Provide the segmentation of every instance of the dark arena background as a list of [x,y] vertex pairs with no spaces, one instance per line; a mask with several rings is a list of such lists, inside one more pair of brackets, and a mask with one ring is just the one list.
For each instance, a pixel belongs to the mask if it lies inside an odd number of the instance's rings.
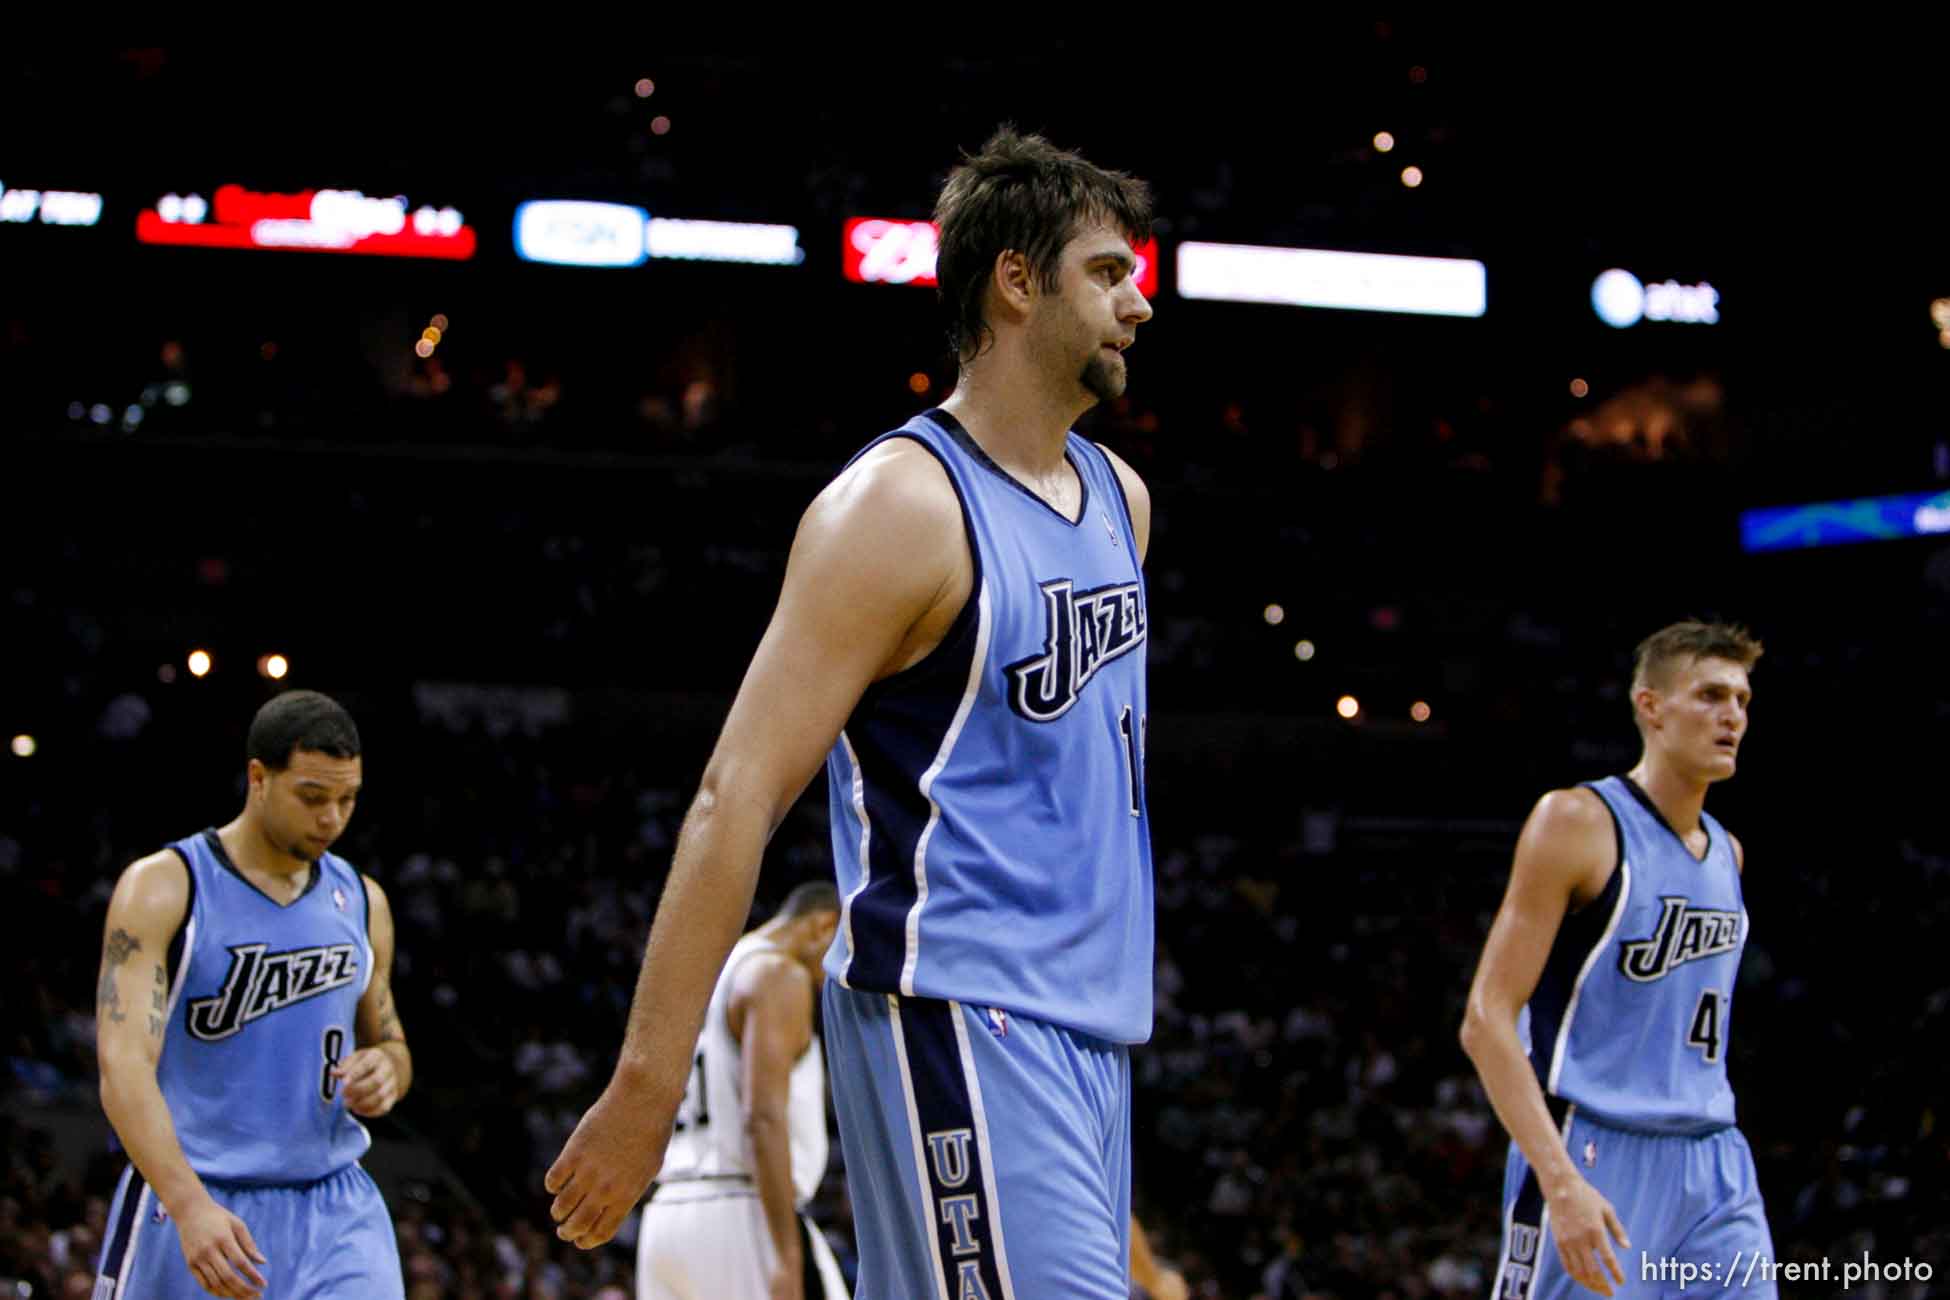
[[[389,891],[400,929],[395,987],[419,1077],[366,1158],[396,1214],[410,1297],[617,1297],[632,1293],[628,1240],[583,1255],[554,1239],[540,1177],[608,1075],[677,826],[774,599],[798,514],[857,446],[948,395],[954,378],[932,289],[931,199],[948,167],[1006,120],[1153,182],[1160,219],[1129,393],[1080,426],[1127,458],[1152,487],[1149,776],[1159,896],[1156,1034],[1136,1052],[1136,1206],[1156,1245],[1205,1297],[1483,1296],[1496,1260],[1505,1138],[1456,1039],[1465,996],[1525,816],[1541,791],[1627,769],[1638,756],[1626,687],[1637,640],[1686,616],[1743,621],[1767,643],[1740,772],[1708,804],[1745,842],[1752,921],[1728,1060],[1781,1260],[1950,1261],[1950,975],[1943,948],[1950,917],[1950,244],[1944,227],[1941,70],[1905,67],[1929,38],[1897,29],[1783,45],[1693,28],[1486,35],[1373,17],[1179,43],[1164,11],[958,56],[931,40],[685,49],[637,38],[470,56],[393,45],[8,49],[0,63],[0,1134],[0,1296],[86,1296],[120,1155],[98,1101],[92,1006],[108,891],[128,861],[237,812],[249,716],[280,688],[317,687],[346,702],[364,733],[366,792],[341,851]],[[757,909],[831,870],[822,777],[770,845]],[[851,1269],[851,1227],[838,1146],[814,1213]],[[1849,1295],[1945,1295],[1942,1282],[1856,1287]]]

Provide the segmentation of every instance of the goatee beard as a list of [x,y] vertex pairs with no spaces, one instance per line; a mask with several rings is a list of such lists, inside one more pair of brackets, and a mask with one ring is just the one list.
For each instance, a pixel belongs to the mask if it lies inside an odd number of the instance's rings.
[[1110,401],[1122,396],[1126,386],[1126,377],[1100,352],[1086,364],[1080,376],[1081,385],[1100,401]]

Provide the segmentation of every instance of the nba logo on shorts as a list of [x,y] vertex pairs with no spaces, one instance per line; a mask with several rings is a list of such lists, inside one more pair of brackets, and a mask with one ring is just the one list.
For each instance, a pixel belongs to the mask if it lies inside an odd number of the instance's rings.
[[1006,1012],[997,1008],[988,1008],[986,1013],[991,1031],[997,1038],[1006,1038],[1008,1031],[1008,1020]]
[[1583,1153],[1583,1161],[1587,1168],[1594,1167],[1597,1159],[1597,1149],[1594,1141],[1587,1141]]

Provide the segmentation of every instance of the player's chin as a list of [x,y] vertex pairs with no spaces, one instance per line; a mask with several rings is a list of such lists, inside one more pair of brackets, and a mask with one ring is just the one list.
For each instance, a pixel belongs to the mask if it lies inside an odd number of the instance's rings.
[[1095,357],[1086,366],[1080,377],[1083,388],[1099,401],[1112,401],[1122,396],[1127,388],[1128,373],[1122,358],[1113,354]]

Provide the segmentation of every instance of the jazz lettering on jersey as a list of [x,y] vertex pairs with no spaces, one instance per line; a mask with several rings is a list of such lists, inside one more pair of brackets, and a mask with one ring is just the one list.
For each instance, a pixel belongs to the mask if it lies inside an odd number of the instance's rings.
[[221,991],[214,996],[191,1000],[185,1022],[192,1037],[212,1043],[228,1037],[265,1015],[352,983],[360,976],[357,946],[348,943],[269,953],[265,943],[231,946],[231,964]]
[[1090,680],[1106,664],[1142,645],[1146,634],[1146,615],[1138,582],[1114,584],[1078,593],[1069,578],[1041,583],[1046,624],[1043,653],[1007,665],[1010,704],[1019,715],[1033,722],[1053,722],[1068,712]]
[[1662,914],[1653,935],[1621,944],[1619,971],[1634,982],[1647,983],[1660,979],[1675,968],[1686,963],[1736,951],[1740,946],[1741,912],[1694,908],[1684,896],[1662,896]]

